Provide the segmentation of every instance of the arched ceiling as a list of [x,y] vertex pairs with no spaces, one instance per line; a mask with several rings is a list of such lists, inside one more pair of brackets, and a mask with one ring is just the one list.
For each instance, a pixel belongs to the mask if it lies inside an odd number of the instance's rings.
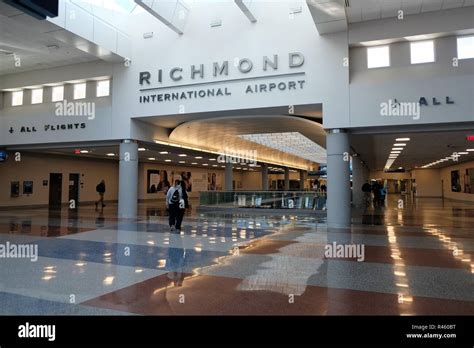
[[[288,148],[294,151],[305,142],[309,143],[308,138],[315,147],[321,147],[325,149],[326,134],[321,124],[300,117],[279,115],[246,115],[242,116],[205,118],[186,122],[174,128],[169,136],[170,142],[196,147],[206,150],[223,153],[248,153],[252,151],[256,151],[257,160],[270,163],[284,165],[291,167],[311,169],[316,167],[317,162],[324,162],[325,156],[319,161],[307,159],[302,153],[292,154],[263,144],[272,145],[278,142],[267,142],[265,135],[269,135],[268,139],[278,137],[279,144],[287,142]],[[255,134],[259,135],[258,142],[248,140],[241,137],[251,138]]]

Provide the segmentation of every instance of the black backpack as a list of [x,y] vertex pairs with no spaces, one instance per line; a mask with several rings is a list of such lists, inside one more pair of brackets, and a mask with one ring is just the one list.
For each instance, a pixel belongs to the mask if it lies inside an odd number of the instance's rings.
[[179,204],[180,200],[180,196],[179,189],[177,188],[175,188],[170,200],[170,203],[173,204]]

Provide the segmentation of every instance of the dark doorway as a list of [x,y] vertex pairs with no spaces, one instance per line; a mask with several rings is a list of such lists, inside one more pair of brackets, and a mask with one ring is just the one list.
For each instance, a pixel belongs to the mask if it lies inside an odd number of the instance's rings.
[[69,176],[69,202],[71,202],[71,200],[74,200],[74,204],[77,208],[79,201],[79,179],[80,175],[78,174],[74,174],[70,173]]
[[61,207],[62,187],[62,174],[60,173],[50,173],[49,184],[49,207]]

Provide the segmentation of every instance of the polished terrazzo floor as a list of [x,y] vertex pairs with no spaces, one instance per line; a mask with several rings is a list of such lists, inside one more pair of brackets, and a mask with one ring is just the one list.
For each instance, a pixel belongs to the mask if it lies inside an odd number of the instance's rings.
[[[239,214],[199,213],[194,210],[186,215],[180,235],[169,232],[165,210],[157,203],[140,204],[138,220],[121,220],[116,218],[116,205],[110,204],[101,212],[87,205],[76,210],[49,211],[45,209],[0,210],[0,244],[9,243],[38,245],[39,260],[0,258],[0,314],[96,315],[251,314],[292,315],[357,315],[474,314],[474,205],[438,199],[407,199],[404,210],[396,209],[396,197],[390,197],[385,208],[369,211],[363,219],[355,215],[351,230],[328,230],[323,217],[285,215]],[[341,244],[356,244],[365,246],[364,260],[360,262],[353,258],[325,258],[324,247],[334,242]]]

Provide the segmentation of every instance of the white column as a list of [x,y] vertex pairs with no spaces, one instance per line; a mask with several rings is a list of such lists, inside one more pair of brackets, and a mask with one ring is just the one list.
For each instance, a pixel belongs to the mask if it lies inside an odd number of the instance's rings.
[[119,181],[118,213],[119,218],[136,218],[137,214],[138,186],[138,144],[132,140],[123,140],[120,145]]
[[350,227],[351,219],[350,192],[350,178],[349,165],[350,161],[349,150],[349,140],[348,135],[344,130],[334,129],[329,131],[326,142],[327,146],[327,201],[327,219],[329,228],[346,228]]

